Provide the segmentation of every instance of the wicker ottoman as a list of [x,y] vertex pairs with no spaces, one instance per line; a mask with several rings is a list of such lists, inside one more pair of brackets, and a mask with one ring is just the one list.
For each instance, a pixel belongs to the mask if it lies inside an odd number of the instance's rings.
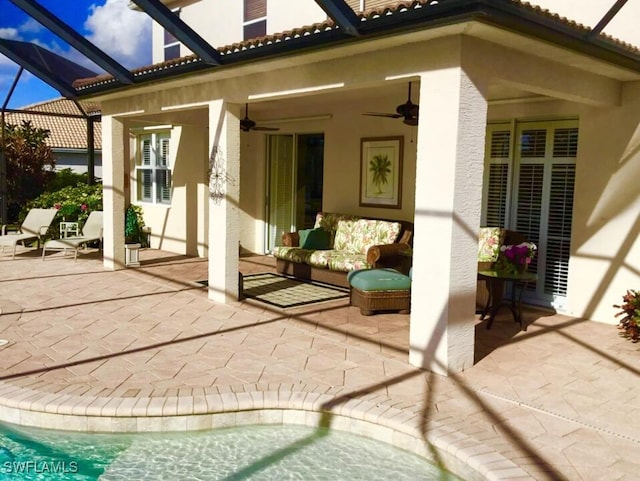
[[366,316],[371,315],[376,311],[398,310],[402,313],[410,313],[410,296],[411,278],[393,269],[364,269],[352,271],[347,276],[350,286],[350,302],[352,306],[359,307],[362,314]]

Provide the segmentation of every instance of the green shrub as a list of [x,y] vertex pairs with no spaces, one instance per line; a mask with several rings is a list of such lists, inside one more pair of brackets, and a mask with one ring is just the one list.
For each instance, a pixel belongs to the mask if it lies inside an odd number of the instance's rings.
[[69,168],[65,168],[54,172],[54,176],[49,182],[45,191],[50,193],[58,191],[66,187],[74,187],[80,184],[88,184],[88,173],[78,173]]
[[99,211],[103,210],[103,193],[102,184],[88,185],[79,183],[75,186],[68,186],[54,192],[47,192],[42,194],[34,200],[27,203],[23,208],[20,214],[20,221],[22,221],[30,208],[56,208],[58,212],[51,226],[50,234],[55,237],[59,237],[59,222],[67,221],[70,222],[78,222],[83,225],[91,211]]
[[147,241],[146,236],[143,231],[144,225],[142,206],[130,204],[125,213],[125,243],[139,243],[143,245],[143,247],[147,247]]

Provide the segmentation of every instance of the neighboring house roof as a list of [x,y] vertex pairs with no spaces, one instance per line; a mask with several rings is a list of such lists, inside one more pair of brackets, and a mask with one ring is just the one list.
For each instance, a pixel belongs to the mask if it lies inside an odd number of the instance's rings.
[[[196,72],[220,68],[242,62],[255,61],[312,49],[317,49],[333,45],[455,24],[470,21],[476,21],[506,29],[563,46],[635,71],[640,72],[640,48],[598,32],[595,36],[591,29],[547,10],[519,0],[471,0],[464,2],[453,0],[414,0],[398,2],[392,5],[368,10],[359,14],[358,35],[350,35],[332,20],[226,46],[217,49],[222,56],[222,65],[211,65],[192,55],[133,70],[134,84]],[[79,95],[89,95],[121,87],[120,82],[111,75],[103,75],[92,78],[76,80],[73,85]]]
[[[13,110],[5,114],[5,123],[18,125],[27,120],[35,127],[47,129],[51,132],[46,142],[52,149],[64,149],[87,150],[87,122],[85,118],[80,118],[83,114],[72,100],[61,98],[26,106],[18,111]],[[101,150],[101,122],[94,122],[94,149]],[[87,114],[96,114],[100,112],[99,105],[93,102],[81,101],[80,104]],[[49,113],[58,115],[45,115],[35,114],[30,112],[38,112]]]

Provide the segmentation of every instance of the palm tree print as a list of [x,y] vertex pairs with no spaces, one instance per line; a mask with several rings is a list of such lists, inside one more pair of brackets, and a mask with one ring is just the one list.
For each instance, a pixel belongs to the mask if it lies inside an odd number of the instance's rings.
[[373,157],[369,164],[369,171],[373,173],[372,183],[378,190],[375,195],[379,195],[383,193],[382,186],[388,183],[388,176],[391,172],[391,162],[386,154],[378,154]]

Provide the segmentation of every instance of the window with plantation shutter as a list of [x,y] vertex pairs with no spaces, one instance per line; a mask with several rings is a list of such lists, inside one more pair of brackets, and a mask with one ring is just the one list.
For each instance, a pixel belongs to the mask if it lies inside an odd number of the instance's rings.
[[[485,177],[483,195],[483,226],[503,226],[522,233],[539,248],[529,270],[538,274],[538,282],[524,293],[528,301],[562,309],[566,302],[569,268],[575,174],[579,131],[576,120],[542,122],[514,122],[499,124],[490,124],[487,128],[487,144],[485,156]],[[512,148],[514,139],[516,146]]]
[[162,204],[170,204],[171,200],[171,181],[170,158],[170,137],[168,133],[155,133],[142,135],[138,139],[139,151],[138,160],[136,166],[136,171],[137,197],[138,201]]

